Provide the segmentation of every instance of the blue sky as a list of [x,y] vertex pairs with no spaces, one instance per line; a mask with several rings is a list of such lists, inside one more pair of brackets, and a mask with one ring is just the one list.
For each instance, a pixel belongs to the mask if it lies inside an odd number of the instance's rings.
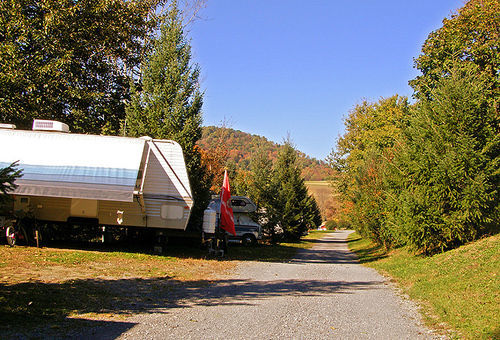
[[463,0],[351,0],[206,0],[206,7],[200,13],[202,19],[195,22],[187,33],[191,41],[194,62],[198,63],[201,69],[201,85],[204,92],[204,125],[219,125],[225,120],[228,127],[265,137],[280,144],[289,133],[297,149],[315,158],[324,159],[334,147],[336,138],[344,132],[343,119],[354,106],[365,99],[373,101],[396,94],[411,96],[412,91],[407,82],[419,74],[413,67],[413,58],[417,57],[428,34],[442,25],[442,20],[464,4]]

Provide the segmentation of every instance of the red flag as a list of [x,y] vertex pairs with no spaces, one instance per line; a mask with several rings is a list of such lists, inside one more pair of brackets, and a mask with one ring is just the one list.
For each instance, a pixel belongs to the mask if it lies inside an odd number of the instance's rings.
[[224,174],[224,178],[220,198],[221,198],[220,217],[220,227],[230,233],[236,236],[235,229],[233,213],[232,207],[231,209],[230,204],[230,198],[231,198],[229,181],[227,174],[227,169]]

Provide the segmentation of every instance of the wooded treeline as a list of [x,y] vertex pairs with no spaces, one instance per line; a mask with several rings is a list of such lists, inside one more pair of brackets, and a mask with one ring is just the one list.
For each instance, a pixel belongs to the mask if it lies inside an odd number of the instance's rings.
[[397,95],[374,102],[365,101],[352,109],[345,120],[345,134],[340,138],[330,158],[339,175],[333,183],[342,194],[344,218],[361,234],[388,248],[407,244],[415,251],[429,254],[446,250],[476,239],[486,234],[499,232],[500,217],[498,185],[500,180],[499,69],[500,3],[496,0],[470,0],[450,18],[443,21],[443,26],[429,35],[422,48],[422,53],[414,62],[421,75],[409,82],[415,91],[414,102]]
[[[217,193],[222,183],[218,178],[222,173],[229,154],[222,149],[204,151],[196,144],[202,135],[202,116],[203,94],[199,82],[200,69],[192,59],[190,42],[185,33],[186,11],[179,8],[177,1],[149,0],[6,0],[0,2],[0,123],[12,123],[22,129],[29,129],[34,119],[57,120],[68,124],[72,132],[131,136],[136,137],[145,135],[155,138],[176,140],[183,150],[194,201],[188,230],[200,230],[202,217],[212,193]],[[272,186],[273,190],[281,190],[279,195],[260,200],[263,221],[273,221],[274,225],[266,224],[268,231],[278,225],[286,238],[297,238],[309,227],[322,222],[314,199],[308,196],[296,160],[296,150],[290,146],[286,154],[290,177],[283,179],[279,186]],[[0,198],[5,198],[22,170],[12,166],[1,170]],[[235,167],[232,173],[242,192],[251,192],[252,183],[252,171],[237,172]],[[192,0],[188,7],[199,8],[202,0]],[[291,188],[300,192],[290,192]],[[211,158],[218,161],[210,163]]]

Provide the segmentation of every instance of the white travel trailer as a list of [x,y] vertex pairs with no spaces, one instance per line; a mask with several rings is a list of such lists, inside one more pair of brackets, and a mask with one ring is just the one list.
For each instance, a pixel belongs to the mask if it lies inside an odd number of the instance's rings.
[[157,140],[147,137],[135,138],[76,134],[68,133],[68,125],[58,122],[36,120],[33,125],[33,131],[23,130],[16,130],[14,126],[0,125],[0,168],[8,166],[13,162],[18,161],[18,169],[22,169],[22,177],[15,182],[18,186],[12,194],[14,198],[14,211],[27,213],[38,220],[54,222],[89,222],[105,226],[128,226],[149,228],[185,230],[193,203],[191,191],[182,150],[178,143],[168,140]]

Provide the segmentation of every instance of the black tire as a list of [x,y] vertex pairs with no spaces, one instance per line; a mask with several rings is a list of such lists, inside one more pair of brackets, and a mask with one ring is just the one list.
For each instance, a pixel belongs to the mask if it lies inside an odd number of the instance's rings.
[[244,234],[242,238],[242,244],[245,246],[252,246],[256,244],[257,242],[256,237],[252,234]]
[[6,230],[6,236],[7,242],[9,246],[13,246],[16,245],[17,241],[17,237],[16,232],[14,226],[10,225],[11,226],[7,226],[5,230]]
[[166,235],[162,235],[158,236],[158,244],[162,245],[163,246],[167,246],[168,244],[169,239],[168,238]]
[[16,228],[17,232],[16,235],[17,239],[16,244],[20,245],[29,246],[34,244],[34,226],[35,224],[33,219],[24,218],[17,220]]
[[19,238],[21,242],[18,242],[22,245],[29,246],[31,241],[28,234],[27,229],[28,228],[22,225],[21,225],[19,229],[19,233],[21,233],[21,234]]
[[108,244],[113,243],[113,237],[110,231],[107,230],[103,232],[102,237],[103,237],[102,239],[104,244]]

